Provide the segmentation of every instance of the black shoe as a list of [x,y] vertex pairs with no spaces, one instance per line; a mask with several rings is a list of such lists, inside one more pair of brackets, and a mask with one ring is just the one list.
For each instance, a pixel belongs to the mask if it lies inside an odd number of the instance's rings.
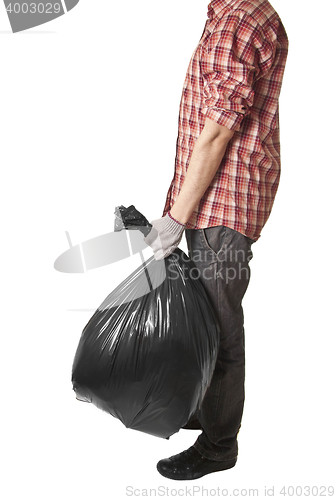
[[157,469],[161,475],[171,479],[182,480],[187,480],[196,479],[213,472],[224,470],[231,468],[236,464],[237,457],[222,461],[211,460],[204,457],[198,452],[194,446],[191,446],[190,448],[176,455],[160,460],[157,464]]

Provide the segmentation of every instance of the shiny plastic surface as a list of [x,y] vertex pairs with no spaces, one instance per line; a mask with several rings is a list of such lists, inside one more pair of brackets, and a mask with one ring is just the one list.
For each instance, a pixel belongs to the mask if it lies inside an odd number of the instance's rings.
[[91,403],[117,418],[127,427],[167,439],[184,425],[199,407],[211,380],[218,351],[219,337],[218,324],[204,288],[192,272],[194,264],[182,250],[177,248],[171,255],[160,261],[156,261],[153,255],[108,295],[83,329],[72,367],[72,383],[77,399]]

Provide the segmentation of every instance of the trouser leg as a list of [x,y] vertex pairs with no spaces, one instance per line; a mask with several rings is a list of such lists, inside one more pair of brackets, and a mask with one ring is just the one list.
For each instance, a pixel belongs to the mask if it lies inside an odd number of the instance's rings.
[[225,226],[217,226],[204,229],[186,229],[186,238],[190,257],[199,269],[199,276],[213,305],[219,321],[220,329],[220,346],[213,376],[200,408],[187,424],[186,428],[199,428],[203,431],[198,437],[194,446],[207,458],[219,460],[231,459],[237,457],[238,451],[237,437],[241,424],[245,395],[244,387],[245,373],[245,344],[244,317],[242,305],[242,300],[247,288],[250,277],[249,262],[253,256],[251,248],[253,241],[242,234]]

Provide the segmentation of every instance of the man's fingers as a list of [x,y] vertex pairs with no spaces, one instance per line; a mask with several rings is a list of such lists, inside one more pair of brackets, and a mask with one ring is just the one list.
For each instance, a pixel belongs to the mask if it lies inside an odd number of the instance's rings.
[[154,226],[153,226],[151,230],[148,234],[144,239],[144,241],[147,245],[152,246],[150,245],[154,242],[158,235],[158,232]]
[[164,259],[166,255],[165,254],[162,250],[158,250],[158,251],[154,253],[154,256],[155,260],[160,260]]
[[155,250],[154,256],[156,260],[160,260],[165,258],[172,254],[176,248],[176,246],[175,245],[164,251],[162,248],[159,248],[156,252]]

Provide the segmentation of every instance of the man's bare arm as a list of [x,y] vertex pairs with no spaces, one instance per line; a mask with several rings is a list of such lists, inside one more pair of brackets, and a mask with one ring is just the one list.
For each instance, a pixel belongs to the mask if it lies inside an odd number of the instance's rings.
[[210,184],[218,168],[225,153],[228,144],[234,133],[234,131],[224,126],[219,125],[213,120],[206,118],[204,128],[195,143],[191,158],[183,184],[179,194],[174,204],[171,208],[170,212],[173,217],[183,224],[187,222],[191,216],[194,209]]

